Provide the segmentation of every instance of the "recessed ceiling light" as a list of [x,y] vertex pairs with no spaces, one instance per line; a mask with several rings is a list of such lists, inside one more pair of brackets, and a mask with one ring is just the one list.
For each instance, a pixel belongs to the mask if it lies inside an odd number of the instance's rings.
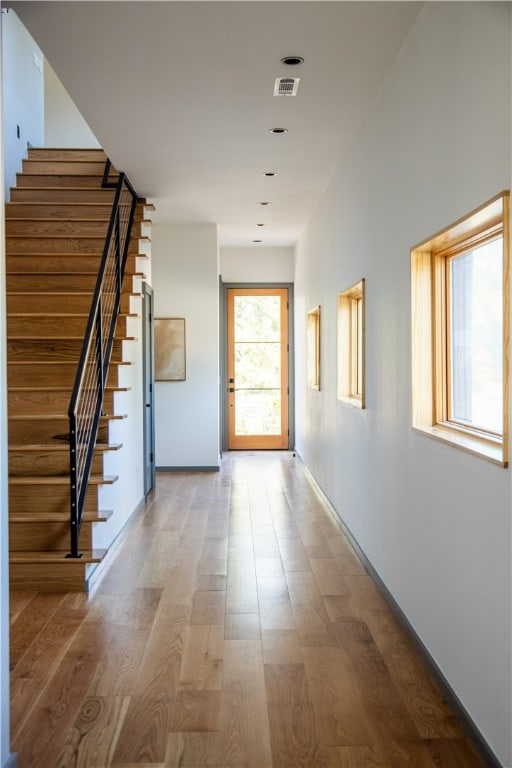
[[273,128],[269,130],[270,133],[275,134],[284,134],[288,132],[288,129],[284,128]]
[[259,239],[256,239],[251,242],[256,243],[260,243],[263,241]]
[[260,201],[259,203],[260,205],[265,206],[270,205],[270,202],[268,201]]
[[263,223],[257,223],[257,225],[255,226],[259,227],[263,227],[266,225]]
[[303,63],[304,61],[303,57],[297,56],[287,56],[283,58],[282,57],[281,62],[284,64],[291,66],[296,66]]
[[263,175],[267,177],[273,177],[277,175],[277,173],[275,172],[264,172]]

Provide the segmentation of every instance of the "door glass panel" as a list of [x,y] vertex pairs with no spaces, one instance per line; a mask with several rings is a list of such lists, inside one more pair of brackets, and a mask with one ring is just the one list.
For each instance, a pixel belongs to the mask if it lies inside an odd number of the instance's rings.
[[235,344],[235,380],[238,388],[279,388],[281,379],[281,351],[280,344],[244,342]]
[[235,435],[280,435],[282,426],[281,418],[281,297],[273,295],[260,295],[244,296],[235,296],[234,309],[234,367],[235,389]]
[[251,390],[237,390],[235,394],[236,421],[235,428],[235,435],[279,435],[281,431],[281,397],[280,390],[263,390],[253,389]]
[[280,296],[236,296],[235,301],[235,323],[234,334],[235,342],[250,341],[267,341],[280,342]]

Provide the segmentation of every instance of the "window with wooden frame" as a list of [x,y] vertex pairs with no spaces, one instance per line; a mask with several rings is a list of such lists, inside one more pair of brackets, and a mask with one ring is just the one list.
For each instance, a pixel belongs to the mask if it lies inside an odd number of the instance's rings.
[[339,294],[338,299],[338,398],[362,409],[365,408],[365,280],[361,279],[357,284]]
[[320,306],[316,307],[307,313],[307,384],[309,388],[320,390]]
[[503,192],[464,218],[411,250],[413,415],[413,428],[504,466],[508,466],[509,367],[509,192]]

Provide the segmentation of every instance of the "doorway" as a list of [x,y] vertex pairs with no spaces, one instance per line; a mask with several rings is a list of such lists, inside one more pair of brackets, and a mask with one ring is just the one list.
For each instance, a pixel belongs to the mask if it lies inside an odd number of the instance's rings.
[[275,287],[228,287],[226,292],[227,324],[226,334],[227,340],[227,446],[229,450],[258,450],[289,449],[289,288]]
[[142,284],[142,343],[143,365],[143,454],[144,494],[146,498],[155,485],[155,446],[154,423],[154,373],[153,350],[153,290],[144,280]]

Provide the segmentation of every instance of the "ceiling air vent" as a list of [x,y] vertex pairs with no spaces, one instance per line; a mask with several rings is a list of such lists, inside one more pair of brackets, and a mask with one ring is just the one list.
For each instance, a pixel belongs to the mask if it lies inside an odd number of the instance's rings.
[[274,92],[274,96],[296,96],[298,89],[300,78],[279,77],[275,79]]

